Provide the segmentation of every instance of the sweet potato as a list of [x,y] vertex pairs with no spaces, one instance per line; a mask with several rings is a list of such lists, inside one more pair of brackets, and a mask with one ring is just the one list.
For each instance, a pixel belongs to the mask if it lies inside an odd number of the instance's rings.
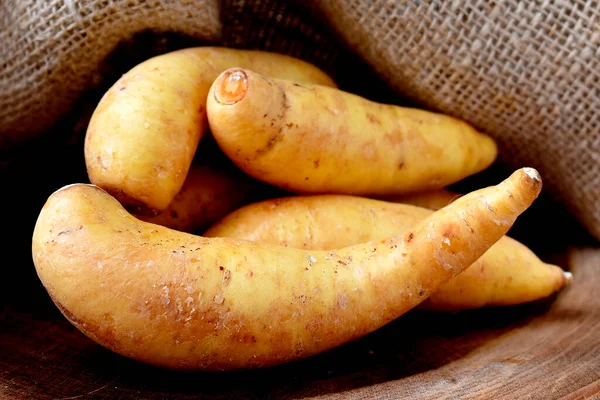
[[[311,250],[331,250],[369,241],[375,241],[404,234],[414,228],[418,223],[431,215],[434,211],[411,205],[394,203],[346,195],[311,195],[271,199],[244,206],[221,219],[203,234],[207,237],[226,237]],[[528,247],[505,235],[483,255],[462,273],[445,283],[425,301],[418,306],[422,309],[453,311],[490,306],[515,305],[547,297],[560,289],[571,280],[570,274],[557,266],[544,263]],[[461,196],[447,191],[439,191],[401,199],[440,208]]]
[[173,229],[186,232],[202,232],[212,224],[234,210],[247,203],[250,199],[253,187],[253,181],[245,175],[206,165],[192,165],[182,188],[169,205],[165,211],[156,216],[136,215],[139,219]]
[[262,243],[268,243],[308,250],[329,250],[341,248],[360,243],[402,235],[412,229],[418,223],[433,214],[430,210],[410,205],[398,204],[349,195],[334,195],[325,195],[289,196],[261,201],[246,205],[236,210],[219,220],[204,232],[203,237],[226,237]]
[[130,215],[116,199],[100,188],[89,184],[76,184],[65,187],[51,194],[38,216],[32,239],[32,254],[38,276],[54,302],[68,320],[92,339],[118,353],[150,364],[179,369],[221,370],[269,366],[317,354],[362,336],[397,318],[423,301],[441,285],[471,264],[504,235],[520,214],[531,205],[541,189],[541,178],[535,170],[521,169],[498,185],[468,194],[425,219],[404,235],[330,251],[311,251],[223,238],[204,238],[144,222]]
[[236,66],[250,67],[268,76],[292,79],[302,82],[334,86],[334,81],[313,65],[291,57],[273,53],[214,47],[199,47],[176,51],[152,58],[136,66],[121,77],[105,94],[94,111],[86,133],[85,144],[85,160],[90,182],[103,188],[117,198],[129,210],[138,214],[158,214],[168,206],[182,187],[198,144],[206,129],[206,99],[211,83],[225,69]]
[[496,159],[497,149],[494,141],[463,121],[444,115],[417,109],[377,103],[338,89],[266,77],[248,69],[232,68],[220,74],[211,87],[207,102],[209,124],[214,137],[221,148],[241,169],[255,178],[290,191],[306,194],[350,194],[372,196],[394,195],[441,188],[486,168]]

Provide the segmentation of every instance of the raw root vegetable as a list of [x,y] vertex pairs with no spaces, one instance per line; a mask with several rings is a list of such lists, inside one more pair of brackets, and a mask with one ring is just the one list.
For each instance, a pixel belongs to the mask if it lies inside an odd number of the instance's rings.
[[497,157],[497,147],[494,141],[463,121],[444,115],[416,109],[376,103],[338,89],[266,77],[248,69],[233,68],[222,73],[213,83],[207,101],[208,119],[214,138],[227,156],[249,175],[275,186],[298,193],[321,194],[325,193],[376,196],[399,194],[442,188],[488,167]]
[[211,84],[220,73],[228,68],[236,66],[251,68],[269,76],[295,80],[299,82],[335,86],[334,82],[323,72],[313,65],[295,58],[274,53],[214,47],[199,47],[176,51],[152,58],[138,65],[123,75],[104,95],[94,112],[87,130],[85,142],[85,160],[90,182],[103,188],[114,196],[131,211],[140,214],[158,214],[166,208],[180,190],[186,177],[198,144],[206,129],[206,99]]
[[173,229],[186,232],[202,232],[212,224],[221,218],[248,202],[250,198],[253,186],[253,180],[246,175],[222,170],[205,165],[192,165],[182,188],[169,205],[166,210],[156,216],[135,216],[139,219]]
[[[314,195],[310,196],[296,196],[262,201],[244,206],[221,219],[203,234],[208,237],[225,237],[310,250],[331,250],[369,241],[377,241],[407,233],[423,220],[431,215],[433,211],[407,204],[400,204],[346,195]],[[514,305],[544,298],[561,289],[571,280],[571,275],[557,266],[545,263],[524,245],[505,235],[467,269],[444,284],[418,307],[422,309],[452,311],[490,306]],[[401,199],[440,208],[461,196],[445,191],[405,197]]]
[[34,231],[32,245],[33,258],[39,278],[57,306],[71,323],[96,342],[122,355],[151,364],[176,369],[224,370],[270,366],[314,355],[363,336],[394,320],[426,299],[444,283],[470,265],[507,232],[519,215],[530,206],[539,194],[542,184],[539,174],[534,169],[521,169],[499,184],[466,195],[422,221],[404,235],[330,251],[312,251],[224,238],[204,238],[144,222],[130,215],[116,199],[95,185],[75,184],[62,188],[51,195],[39,214]]

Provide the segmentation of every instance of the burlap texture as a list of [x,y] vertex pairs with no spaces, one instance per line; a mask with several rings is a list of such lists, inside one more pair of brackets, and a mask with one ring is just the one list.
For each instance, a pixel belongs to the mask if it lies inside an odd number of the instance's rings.
[[85,89],[99,84],[102,63],[119,42],[141,31],[177,32],[208,43],[280,51],[314,62],[337,78],[354,83],[356,88],[368,88],[371,76],[348,61],[344,46],[365,60],[389,86],[421,106],[463,118],[494,137],[500,144],[500,161],[510,167],[533,166],[540,170],[548,191],[559,199],[596,237],[600,238],[600,17],[598,1],[587,0],[550,0],[490,2],[484,0],[454,1],[315,0],[309,2],[266,0],[250,2],[242,0],[178,0],[4,0],[0,5],[0,55],[0,149],[9,147],[11,143],[49,130],[62,117],[68,114]]
[[110,52],[123,40],[136,33],[147,30],[179,32],[208,41],[220,38],[221,27],[217,0],[190,0],[186,1],[152,0],[5,0],[0,3],[0,52],[2,59],[0,74],[0,148],[10,146],[12,141],[20,141],[47,129],[72,108],[77,99],[87,87],[98,84],[100,65]]

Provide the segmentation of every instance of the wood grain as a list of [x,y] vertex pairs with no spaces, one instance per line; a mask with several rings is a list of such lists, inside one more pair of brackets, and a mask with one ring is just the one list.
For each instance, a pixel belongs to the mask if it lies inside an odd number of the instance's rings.
[[264,370],[228,373],[177,372],[158,369],[123,358],[96,345],[69,324],[52,305],[39,284],[33,285],[27,299],[4,305],[0,320],[0,399],[116,398],[123,399],[263,398],[284,399],[311,398],[340,399],[404,398],[419,399],[600,399],[600,246],[571,250],[567,262],[575,277],[573,285],[551,299],[516,307],[477,310],[452,314],[412,312],[367,337],[313,358]]

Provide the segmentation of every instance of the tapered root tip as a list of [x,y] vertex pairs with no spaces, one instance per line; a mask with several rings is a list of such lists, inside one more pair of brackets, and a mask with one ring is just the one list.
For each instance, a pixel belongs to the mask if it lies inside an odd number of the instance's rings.
[[242,69],[231,69],[222,73],[215,82],[214,98],[219,104],[231,105],[241,101],[244,97],[248,88],[248,76]]
[[571,272],[564,271],[563,273],[565,280],[565,286],[570,285],[573,281],[573,276]]
[[526,167],[515,171],[510,178],[505,181],[507,185],[517,189],[528,201],[532,201],[540,194],[542,187],[542,179],[538,171],[533,168]]
[[542,182],[541,177],[539,173],[536,169],[528,167],[524,168],[522,168],[522,170],[528,177],[534,181],[541,183]]

